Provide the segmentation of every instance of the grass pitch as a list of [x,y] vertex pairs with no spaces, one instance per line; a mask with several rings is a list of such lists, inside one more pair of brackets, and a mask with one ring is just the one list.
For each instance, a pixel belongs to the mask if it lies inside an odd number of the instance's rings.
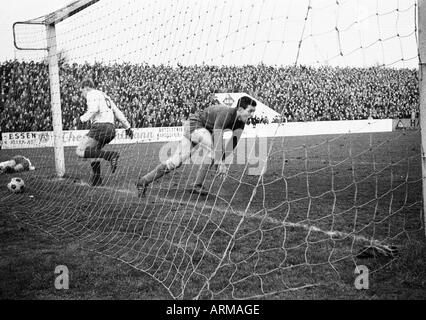
[[[35,172],[19,174],[26,182],[26,193],[18,195],[10,194],[6,188],[0,188],[0,235],[2,242],[0,292],[2,298],[104,299],[235,298],[297,299],[422,298],[426,297],[425,242],[421,208],[421,181],[420,136],[418,132],[395,132],[391,133],[277,138],[268,140],[269,156],[265,173],[261,176],[246,175],[252,164],[233,164],[224,179],[209,175],[210,196],[203,197],[184,191],[194,180],[197,166],[187,164],[152,185],[144,199],[136,197],[136,178],[156,166],[162,144],[137,144],[107,147],[121,152],[119,170],[112,176],[107,163],[103,163],[104,186],[93,188],[87,185],[90,177],[90,162],[78,160],[73,149],[65,149],[67,176],[62,181],[54,178],[53,149],[0,150],[0,162],[18,154],[29,157],[37,168]],[[400,254],[394,258],[358,259],[357,254],[368,244],[401,246]],[[70,290],[60,292],[53,287],[56,265],[67,265],[70,271]],[[366,265],[370,270],[370,290],[355,290],[356,265]],[[12,175],[2,175],[0,183],[4,187]]]

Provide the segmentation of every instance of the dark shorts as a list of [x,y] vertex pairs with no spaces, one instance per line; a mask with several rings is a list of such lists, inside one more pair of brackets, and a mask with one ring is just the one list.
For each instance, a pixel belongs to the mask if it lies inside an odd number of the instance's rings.
[[98,147],[99,149],[103,147],[110,142],[115,138],[115,128],[113,124],[109,123],[96,123],[92,125],[90,130],[87,136],[99,142]]

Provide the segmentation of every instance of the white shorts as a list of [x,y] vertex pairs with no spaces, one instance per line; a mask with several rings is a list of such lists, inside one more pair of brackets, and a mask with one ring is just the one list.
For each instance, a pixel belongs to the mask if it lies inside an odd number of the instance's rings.
[[185,136],[183,137],[174,153],[166,162],[168,170],[171,170],[179,167],[187,160],[193,155],[193,151],[195,146],[199,145],[202,149],[203,155],[192,159],[195,164],[211,163],[213,159],[213,139],[211,133],[207,129],[201,128],[193,131],[190,136],[190,140]]

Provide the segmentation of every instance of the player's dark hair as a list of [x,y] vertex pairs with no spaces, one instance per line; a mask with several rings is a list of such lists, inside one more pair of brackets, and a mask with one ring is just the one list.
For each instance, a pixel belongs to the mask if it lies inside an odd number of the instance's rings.
[[243,96],[238,100],[237,107],[238,108],[246,109],[247,107],[251,105],[251,106],[256,107],[257,104],[256,101],[247,96]]
[[94,88],[95,86],[93,80],[89,78],[86,78],[81,81],[80,86],[82,88],[88,87],[90,88]]

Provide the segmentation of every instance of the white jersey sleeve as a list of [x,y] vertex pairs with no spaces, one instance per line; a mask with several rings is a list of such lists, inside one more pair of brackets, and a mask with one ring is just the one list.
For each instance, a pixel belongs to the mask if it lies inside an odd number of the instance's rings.
[[116,103],[112,103],[112,105],[111,109],[112,109],[116,119],[123,125],[125,129],[129,129],[131,126],[127,119],[123,113],[115,104]]

